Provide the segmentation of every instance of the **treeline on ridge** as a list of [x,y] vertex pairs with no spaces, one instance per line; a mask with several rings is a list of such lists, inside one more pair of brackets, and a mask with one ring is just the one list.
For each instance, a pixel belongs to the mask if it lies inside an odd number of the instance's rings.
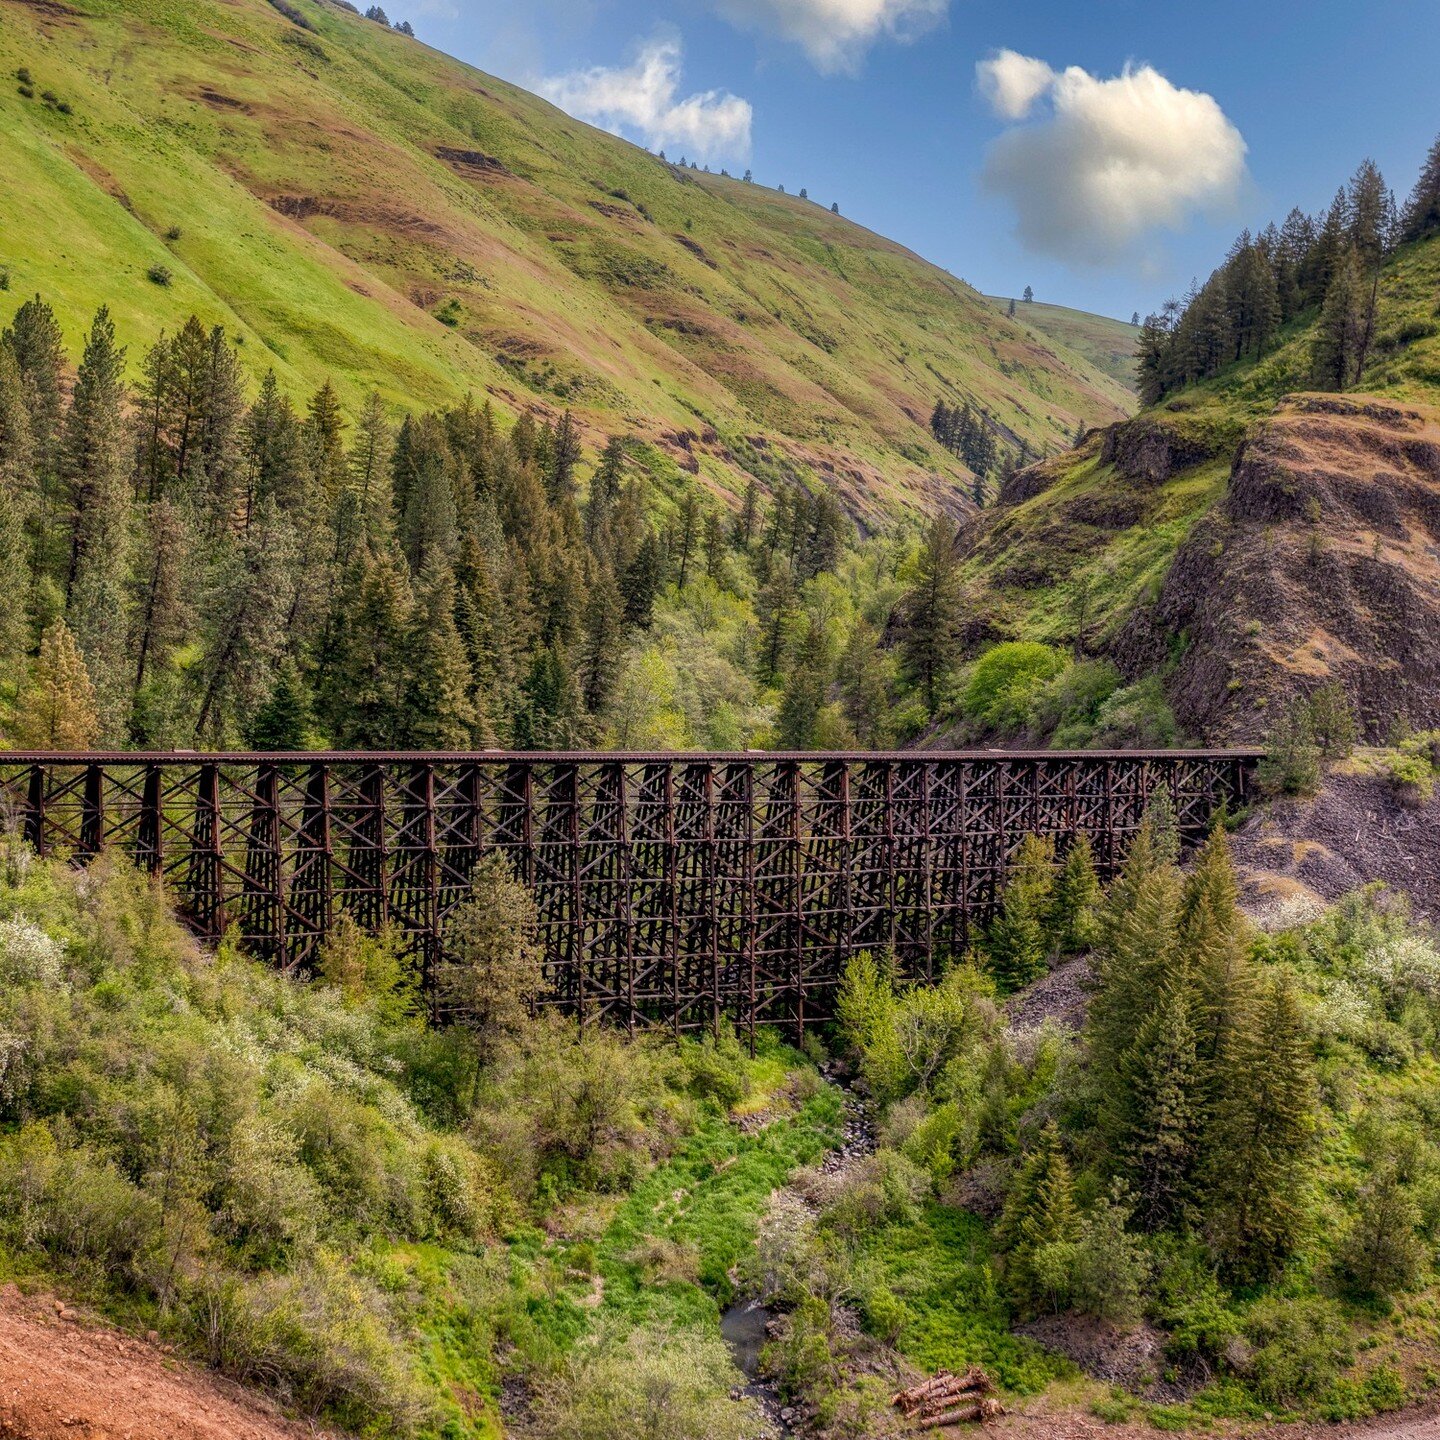
[[1309,216],[1296,207],[1278,228],[1273,222],[1257,235],[1245,230],[1231,248],[1223,264],[1182,301],[1172,300],[1145,321],[1139,341],[1140,392],[1147,406],[1190,384],[1213,377],[1236,360],[1259,357],[1276,344],[1285,325],[1318,307],[1320,322],[1312,353],[1313,382],[1321,388],[1342,388],[1359,380],[1372,342],[1380,268],[1396,247],[1440,232],[1440,143],[1438,139],[1402,212],[1374,161],[1363,162],[1323,215]]
[[[506,431],[485,404],[465,403],[394,423],[376,395],[351,422],[328,382],[298,408],[270,373],[249,400],[236,346],[195,319],[148,350],[133,389],[111,316],[100,310],[72,373],[52,310],[39,297],[22,305],[0,337],[0,546],[12,600],[0,615],[0,655],[9,683],[8,743],[37,746],[237,744],[282,749],[309,745],[559,748],[612,741],[626,745],[747,744],[758,734],[803,748],[819,738],[874,738],[833,699],[841,654],[863,620],[814,590],[857,542],[834,496],[782,474],[728,511],[642,442],[612,437],[596,460],[581,504],[582,444],[573,418],[522,417]],[[853,673],[877,665],[876,630],[867,629]],[[663,646],[649,642],[659,607],[672,617]],[[675,699],[679,675],[696,693]]]

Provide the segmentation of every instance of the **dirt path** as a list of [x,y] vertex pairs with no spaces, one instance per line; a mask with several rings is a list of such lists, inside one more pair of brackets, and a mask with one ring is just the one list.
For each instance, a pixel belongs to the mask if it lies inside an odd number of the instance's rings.
[[342,1440],[338,1433],[287,1420],[268,1400],[193,1364],[168,1357],[160,1347],[99,1324],[53,1300],[23,1297],[13,1285],[0,1288],[0,1440],[296,1440],[303,1436]]

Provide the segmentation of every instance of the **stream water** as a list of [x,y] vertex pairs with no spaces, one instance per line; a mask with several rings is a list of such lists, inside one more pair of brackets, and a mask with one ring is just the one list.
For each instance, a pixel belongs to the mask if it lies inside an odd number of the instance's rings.
[[[796,1433],[786,1418],[788,1410],[775,1384],[763,1375],[759,1358],[768,1339],[767,1328],[773,1312],[754,1297],[738,1300],[721,1314],[720,1332],[746,1382],[739,1392],[754,1400],[765,1415],[775,1436],[790,1437]],[[844,1099],[841,1146],[826,1155],[821,1167],[828,1173],[842,1173],[857,1159],[874,1151],[876,1142],[871,1105],[839,1078],[829,1064],[821,1070],[827,1081],[841,1088]]]

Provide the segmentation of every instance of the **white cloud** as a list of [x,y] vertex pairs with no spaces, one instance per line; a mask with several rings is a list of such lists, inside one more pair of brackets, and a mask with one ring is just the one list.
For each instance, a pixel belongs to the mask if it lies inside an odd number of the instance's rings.
[[1004,119],[1018,121],[1027,117],[1040,97],[1050,89],[1058,77],[1046,62],[1006,49],[977,65],[977,79],[981,90],[997,115]]
[[879,39],[910,41],[940,21],[946,15],[949,0],[710,0],[716,10],[734,24],[779,36],[783,40],[799,44],[819,70],[826,73],[853,70],[866,50]]
[[653,148],[675,150],[701,162],[747,159],[751,149],[752,108],[749,102],[727,92],[712,90],[677,99],[682,73],[682,50],[679,40],[659,37],[643,44],[634,63],[627,67],[591,67],[540,81],[538,91],[572,116],[621,134],[629,133]]
[[1176,87],[1151,66],[1128,67],[1118,76],[1102,80],[1075,66],[1057,74],[1042,62],[1006,50],[977,66],[978,86],[997,115],[1012,122],[1026,119],[1048,97],[1049,114],[1005,133],[989,148],[984,175],[986,187],[1014,205],[1019,237],[1028,248],[1072,263],[1107,264],[1129,257],[1143,237],[1158,228],[1178,229],[1196,212],[1219,214],[1235,207],[1245,175],[1246,142],[1211,95]]

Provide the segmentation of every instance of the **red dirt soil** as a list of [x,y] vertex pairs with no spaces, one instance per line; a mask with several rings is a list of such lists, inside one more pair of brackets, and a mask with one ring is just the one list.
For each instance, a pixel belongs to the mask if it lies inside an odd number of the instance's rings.
[[340,1440],[338,1433],[286,1419],[269,1400],[196,1365],[171,1357],[159,1346],[101,1325],[52,1299],[26,1298],[13,1286],[0,1287],[0,1440],[294,1440],[319,1436]]

